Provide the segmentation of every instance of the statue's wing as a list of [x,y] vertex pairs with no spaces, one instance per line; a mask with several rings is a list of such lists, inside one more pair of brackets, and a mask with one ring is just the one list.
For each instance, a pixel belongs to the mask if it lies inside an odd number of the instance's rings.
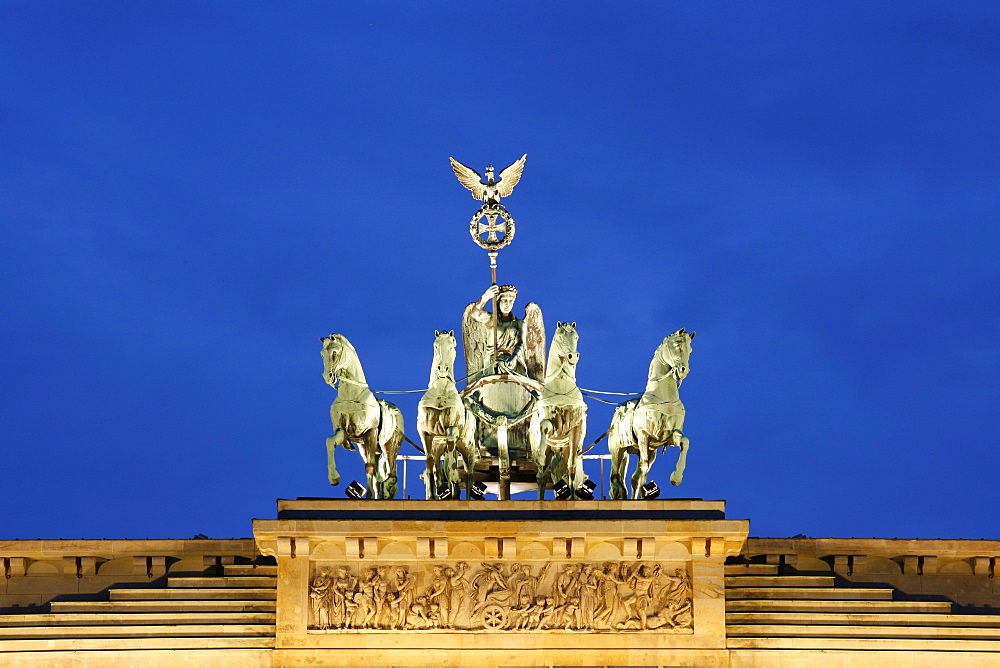
[[501,197],[509,196],[521,177],[526,159],[527,155],[526,153],[522,157],[500,172],[499,179],[497,186],[497,194]]
[[470,315],[477,303],[470,303],[464,311],[462,323],[462,336],[464,347],[466,370],[466,375],[469,376],[483,368],[486,364],[486,347],[488,331],[486,327]]
[[[473,169],[459,162],[453,158],[449,158],[454,172],[461,184],[472,192],[472,196],[478,200],[484,200],[486,189],[485,185],[481,183],[482,178],[480,174]],[[521,174],[519,170],[518,177]]]
[[540,307],[536,303],[532,302],[525,307],[525,319],[526,339],[524,343],[524,357],[528,376],[536,381],[544,382],[545,376],[545,350],[546,346],[544,322]]

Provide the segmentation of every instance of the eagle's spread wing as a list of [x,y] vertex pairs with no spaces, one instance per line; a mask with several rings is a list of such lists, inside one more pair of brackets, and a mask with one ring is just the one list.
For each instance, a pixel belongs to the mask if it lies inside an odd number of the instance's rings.
[[[522,157],[506,168],[500,173],[500,177],[497,184],[497,194],[501,197],[509,196],[521,177],[526,159],[527,155],[525,153]],[[456,173],[458,173],[458,168],[456,167]]]
[[453,158],[449,158],[454,172],[461,184],[472,192],[472,196],[478,200],[484,200],[486,189],[485,185],[481,183],[482,176],[473,169],[459,162]]

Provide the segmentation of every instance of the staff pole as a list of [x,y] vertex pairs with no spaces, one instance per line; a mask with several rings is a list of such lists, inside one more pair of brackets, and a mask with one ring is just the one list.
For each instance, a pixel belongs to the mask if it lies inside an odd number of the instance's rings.
[[[493,359],[494,365],[498,358],[498,294],[495,294],[493,299],[492,316],[493,342]],[[498,251],[489,251],[488,253],[490,260],[491,276],[492,286],[497,286],[497,263]],[[493,371],[496,372],[495,365]]]

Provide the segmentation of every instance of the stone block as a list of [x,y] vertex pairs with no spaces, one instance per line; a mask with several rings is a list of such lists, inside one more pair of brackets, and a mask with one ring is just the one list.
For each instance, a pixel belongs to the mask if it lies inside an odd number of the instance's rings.
[[27,570],[28,563],[28,559],[24,557],[9,557],[9,575],[16,577],[25,575]]
[[515,537],[504,537],[500,539],[501,557],[508,559],[512,559],[516,557],[517,549]]
[[623,556],[628,559],[637,559],[639,552],[639,539],[631,537],[626,537],[623,542]]
[[159,577],[166,574],[166,557],[160,556],[149,557],[149,572],[151,578]]
[[706,549],[706,556],[714,557],[725,553],[725,539],[720,537],[712,537],[708,539]]
[[377,539],[373,537],[363,537],[359,542],[361,552],[359,557],[365,559],[373,559],[378,556]]
[[431,539],[428,537],[423,536],[417,537],[416,548],[416,556],[420,558],[429,558],[431,555]]
[[708,548],[706,538],[698,537],[693,537],[690,541],[690,550],[692,558],[706,557]]
[[857,576],[867,574],[867,557],[864,555],[852,555],[851,560],[850,571],[852,576]]
[[849,556],[845,555],[834,555],[834,567],[833,569],[835,573],[846,576],[850,569],[850,565]]
[[80,567],[79,574],[84,577],[96,575],[97,569],[97,557],[91,556],[84,556],[79,558],[80,560]]
[[449,542],[447,537],[435,537],[432,541],[433,550],[432,551],[432,557],[439,559],[444,559],[448,557],[449,551]]

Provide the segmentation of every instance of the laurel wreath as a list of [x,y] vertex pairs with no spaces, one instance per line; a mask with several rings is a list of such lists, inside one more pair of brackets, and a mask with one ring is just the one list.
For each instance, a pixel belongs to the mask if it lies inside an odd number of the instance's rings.
[[[474,242],[482,248],[491,251],[497,251],[510,243],[513,239],[515,232],[515,221],[503,205],[489,206],[484,204],[473,216],[470,222],[470,233]],[[507,225],[504,234],[504,238],[493,242],[481,239],[480,221],[483,216],[488,218],[490,225],[494,225],[497,218],[502,217]]]

